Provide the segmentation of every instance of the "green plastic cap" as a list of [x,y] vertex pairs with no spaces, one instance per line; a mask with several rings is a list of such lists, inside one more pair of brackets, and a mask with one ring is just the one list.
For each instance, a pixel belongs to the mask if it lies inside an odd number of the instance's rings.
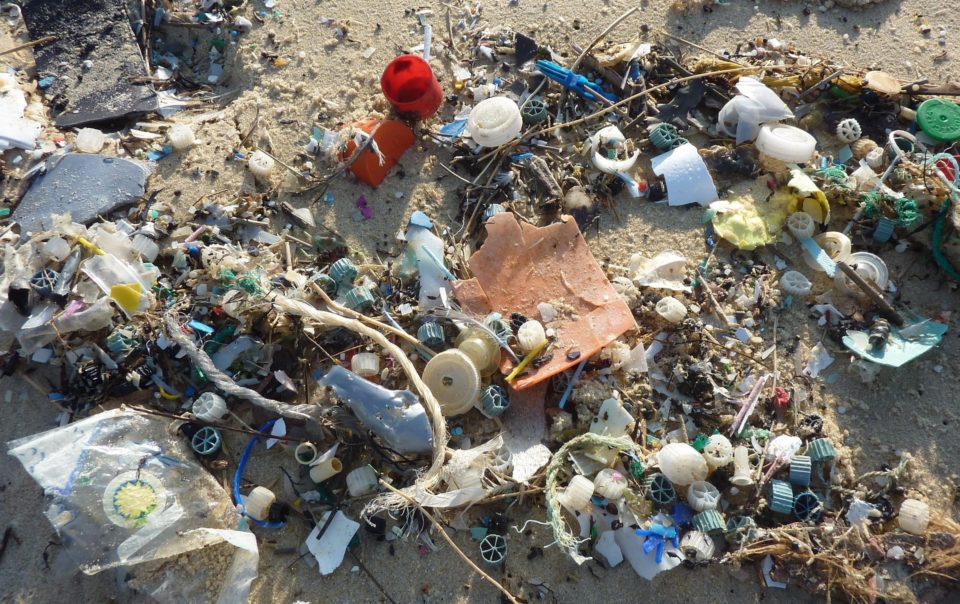
[[940,99],[929,99],[921,104],[917,111],[916,121],[923,132],[935,140],[943,142],[950,142],[960,139],[960,106],[953,102]]

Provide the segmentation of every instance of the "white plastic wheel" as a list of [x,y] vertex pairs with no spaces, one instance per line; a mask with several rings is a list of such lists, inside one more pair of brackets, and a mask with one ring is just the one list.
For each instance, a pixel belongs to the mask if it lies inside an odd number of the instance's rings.
[[212,392],[205,392],[194,400],[191,411],[196,418],[204,421],[213,423],[222,419],[227,415],[228,411],[226,403],[224,399],[218,395]]
[[351,360],[351,370],[358,375],[365,377],[370,377],[378,374],[380,369],[380,361],[379,356],[375,353],[370,353],[362,352],[354,355]]
[[655,309],[659,315],[671,323],[678,323],[683,320],[686,315],[687,310],[683,303],[671,296],[666,296],[657,302]]
[[[830,231],[817,235],[814,240],[832,260],[837,261],[845,260],[850,255],[852,246],[850,239],[842,233],[837,231]],[[803,253],[803,257],[808,266],[822,273],[824,269],[811,257],[807,253]]]
[[471,409],[479,396],[481,383],[479,372],[467,355],[455,348],[438,354],[428,362],[421,377],[438,401],[444,416],[462,415]]
[[721,434],[715,434],[710,436],[706,445],[703,450],[702,454],[711,470],[727,466],[733,459],[733,447],[729,439],[725,436]]
[[517,338],[520,349],[525,354],[529,353],[542,343],[546,338],[546,333],[542,324],[536,320],[529,320],[520,326],[517,333]]
[[801,273],[797,271],[787,271],[781,276],[780,283],[781,288],[786,294],[794,296],[806,296],[812,289],[812,283]]
[[860,124],[854,118],[848,118],[839,122],[836,128],[836,136],[846,143],[852,143],[859,139],[862,135],[862,130]]
[[708,510],[716,509],[720,498],[720,492],[714,485],[707,481],[695,481],[688,487],[687,496],[687,500],[690,505],[695,511],[700,512]]
[[905,499],[901,505],[898,521],[900,528],[909,533],[916,535],[923,535],[928,526],[930,517],[928,504],[915,499]]
[[611,468],[607,468],[600,471],[594,478],[595,492],[599,495],[611,501],[616,501],[620,499],[628,484],[625,476],[620,472]]
[[257,150],[248,158],[248,168],[253,175],[259,179],[264,179],[269,177],[275,166],[275,162],[272,157],[261,151]]
[[787,218],[787,227],[793,236],[800,240],[812,238],[815,230],[815,225],[813,217],[808,213],[800,211],[792,214]]
[[468,128],[474,141],[483,147],[497,147],[514,139],[520,134],[522,127],[522,117],[519,106],[511,99],[501,96],[487,99],[480,102],[471,111],[468,118]]
[[[888,284],[889,276],[887,266],[881,258],[869,252],[856,252],[849,255],[844,261],[853,268],[855,272],[868,282],[875,284],[879,291],[883,292]],[[858,296],[863,295],[862,290],[842,271],[838,270],[834,278],[835,285],[840,289],[852,295]]]
[[805,131],[799,128],[783,124],[767,124],[762,127],[756,141],[756,147],[759,152],[771,158],[786,162],[801,163],[806,163],[811,160],[816,148],[816,139]]

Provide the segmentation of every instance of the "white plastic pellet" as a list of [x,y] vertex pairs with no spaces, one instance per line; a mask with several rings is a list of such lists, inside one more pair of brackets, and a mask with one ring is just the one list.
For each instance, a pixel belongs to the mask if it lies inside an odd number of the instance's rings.
[[546,333],[542,324],[536,320],[529,320],[522,325],[518,330],[517,337],[520,349],[525,355],[541,345],[546,338]]
[[628,485],[626,477],[620,472],[611,468],[607,468],[602,470],[595,476],[594,480],[595,492],[599,495],[611,501],[616,501],[620,499],[624,491]]

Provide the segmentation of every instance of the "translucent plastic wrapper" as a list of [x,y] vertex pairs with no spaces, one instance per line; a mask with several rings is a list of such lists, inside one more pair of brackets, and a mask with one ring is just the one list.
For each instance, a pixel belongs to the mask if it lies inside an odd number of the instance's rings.
[[206,470],[192,461],[193,456],[185,442],[167,435],[165,422],[131,411],[111,410],[66,426],[7,443],[10,452],[44,490],[49,506],[45,512],[64,544],[53,565],[60,574],[81,570],[88,575],[117,567],[156,562],[186,554],[202,558],[198,550],[224,543],[234,546],[224,565],[208,578],[222,578],[216,593],[202,594],[212,583],[197,578],[208,570],[201,564],[186,573],[172,569],[165,574],[163,564],[139,574],[146,591],[161,601],[216,600],[220,602],[246,602],[250,585],[257,574],[258,552],[254,536],[248,531],[233,530],[240,520],[227,494]]

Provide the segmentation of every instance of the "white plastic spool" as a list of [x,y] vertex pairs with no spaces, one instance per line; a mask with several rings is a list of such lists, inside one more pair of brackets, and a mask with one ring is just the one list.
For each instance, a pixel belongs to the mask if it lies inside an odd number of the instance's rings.
[[659,468],[669,481],[677,486],[686,486],[698,481],[704,480],[707,476],[709,471],[706,461],[698,451],[688,444],[684,443],[671,443],[664,446],[657,455]]
[[720,497],[720,492],[713,484],[707,481],[695,481],[688,487],[687,496],[687,500],[691,507],[697,512],[702,512],[708,510],[716,509],[718,505]]
[[769,124],[761,127],[760,132],[756,140],[756,148],[762,154],[774,159],[790,163],[806,163],[812,160],[816,147],[816,139],[805,131],[799,128],[783,124]]
[[380,361],[379,356],[375,353],[368,353],[362,352],[354,355],[351,360],[351,370],[362,377],[371,377],[377,375],[380,369]]
[[898,519],[899,527],[910,534],[919,535],[923,535],[928,527],[930,518],[929,505],[923,502],[915,499],[905,499],[901,505]]
[[519,106],[512,100],[506,97],[498,96],[481,101],[471,111],[468,118],[468,126],[472,139],[478,144],[484,147],[498,147],[518,137],[522,128],[522,117]]
[[204,392],[194,400],[191,410],[192,414],[199,420],[212,423],[218,422],[227,416],[229,412],[225,400],[218,395],[212,392]]
[[276,495],[270,490],[261,486],[257,486],[247,495],[244,507],[246,514],[255,519],[261,521],[266,521],[269,516],[269,511],[271,506],[276,500]]
[[479,372],[467,355],[460,350],[452,349],[437,354],[427,364],[421,377],[440,404],[443,415],[448,416],[460,415],[470,410],[479,397],[481,384]]
[[605,468],[596,475],[593,481],[596,493],[605,498],[612,501],[618,501],[621,497],[628,484],[626,477],[620,472],[611,468]]
[[671,296],[665,296],[657,302],[655,309],[658,314],[670,323],[678,323],[683,320],[686,315],[687,310],[683,303]]
[[805,296],[811,292],[812,288],[812,283],[799,271],[787,271],[781,276],[780,283],[781,289],[787,294],[795,296]]
[[[844,261],[850,256],[852,245],[849,237],[838,231],[829,231],[818,235],[813,239],[818,245],[833,261]],[[808,254],[804,252],[803,257],[808,266],[818,271],[823,272],[823,268]]]
[[536,320],[529,320],[520,326],[517,333],[517,338],[519,346],[522,352],[526,354],[537,348],[546,338],[546,333],[542,324]]
[[327,480],[342,471],[342,463],[337,457],[330,457],[312,465],[309,474],[310,478],[314,483],[319,484]]
[[708,441],[703,450],[702,454],[707,464],[711,470],[727,466],[733,459],[733,446],[727,437],[721,434],[714,434],[709,437]]
[[[874,254],[867,252],[856,252],[849,255],[844,261],[854,269],[856,273],[869,283],[876,285],[880,292],[885,291],[889,280],[889,275],[887,267],[883,260]],[[834,278],[834,282],[837,288],[849,294],[856,296],[864,295],[861,289],[844,273],[838,270]]]
[[815,223],[813,218],[810,214],[800,211],[794,213],[787,217],[786,223],[789,230],[793,236],[800,240],[808,239],[813,237],[815,229]]
[[681,540],[680,545],[680,549],[688,559],[694,559],[695,561],[702,562],[711,559],[714,555],[716,546],[713,540],[709,535],[697,530],[691,530],[686,533]]
[[262,151],[258,150],[249,156],[247,164],[249,171],[258,179],[268,179],[275,166],[274,159]]

